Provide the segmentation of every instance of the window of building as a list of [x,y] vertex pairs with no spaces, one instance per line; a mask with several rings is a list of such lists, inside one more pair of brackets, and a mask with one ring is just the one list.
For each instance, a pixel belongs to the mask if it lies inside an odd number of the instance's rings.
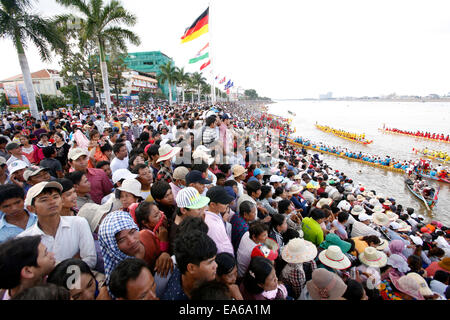
[[59,81],[56,81],[55,86],[56,84],[56,89],[59,90],[61,86],[61,85]]
[[153,65],[153,62],[151,61],[144,61],[144,63],[142,64],[147,65]]

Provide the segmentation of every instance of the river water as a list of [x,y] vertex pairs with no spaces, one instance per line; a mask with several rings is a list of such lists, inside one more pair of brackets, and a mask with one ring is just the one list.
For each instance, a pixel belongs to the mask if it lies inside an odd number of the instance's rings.
[[[384,123],[388,127],[414,131],[418,130],[439,133],[450,134],[450,102],[377,102],[355,101],[309,101],[291,100],[289,101],[277,101],[269,106],[269,112],[284,117],[293,117],[288,114],[288,109],[296,114],[292,123],[296,129],[294,136],[301,136],[315,142],[323,142],[329,145],[346,147],[356,152],[360,151],[375,155],[384,156],[388,155],[399,160],[419,159],[421,157],[413,152],[413,148],[420,149],[425,148],[450,152],[450,144],[429,141],[398,135],[386,134],[378,130]],[[342,171],[356,182],[386,197],[392,197],[405,208],[410,207],[414,208],[416,212],[422,214],[429,219],[436,219],[450,227],[450,184],[430,180],[426,181],[436,188],[440,186],[439,200],[432,212],[428,211],[423,203],[408,191],[404,183],[404,176],[401,174],[369,166],[352,161],[324,154],[324,161],[332,168]],[[351,142],[321,131],[314,126],[316,122],[320,124],[355,133],[366,133],[366,140],[373,140],[373,144],[365,145]],[[432,160],[436,165],[440,162]]]

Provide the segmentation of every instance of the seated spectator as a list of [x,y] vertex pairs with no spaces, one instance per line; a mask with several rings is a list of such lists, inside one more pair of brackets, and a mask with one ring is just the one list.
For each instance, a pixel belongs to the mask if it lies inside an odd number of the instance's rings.
[[25,237],[7,240],[0,245],[0,289],[6,289],[4,292],[0,291],[0,300],[8,300],[14,297],[21,292],[27,289],[43,283],[44,278],[52,271],[55,265],[55,261],[54,254],[48,251],[45,245],[41,243],[41,236],[28,236]]
[[[95,300],[99,292],[99,284],[88,265],[83,261],[79,259],[66,259],[58,264],[49,275],[47,279],[47,283],[51,283],[66,288],[70,293],[70,300]],[[80,275],[78,279],[73,279],[74,271],[75,269]]]
[[252,258],[247,272],[240,286],[240,289],[244,300],[271,300],[275,299],[282,300],[286,299],[287,295],[287,291],[284,285],[279,285],[274,266],[272,262],[268,259],[257,255],[256,257]]
[[77,195],[77,210],[80,210],[85,204],[90,203],[94,203],[91,197],[91,185],[88,179],[86,174],[80,171],[74,171],[74,172],[67,174],[65,178],[69,179],[73,183],[75,191]]
[[240,292],[239,288],[236,284],[237,276],[237,267],[235,258],[228,253],[224,252],[220,253],[216,256],[217,269],[216,276],[216,280],[228,286],[229,291],[233,299],[238,300],[243,300],[242,294]]
[[57,155],[56,150],[54,146],[47,146],[42,149],[45,158],[40,161],[39,165],[44,168],[47,168],[51,176],[55,178],[62,178],[63,176],[63,169],[61,163],[56,158]]
[[215,261],[217,250],[216,245],[212,239],[204,233],[200,231],[193,231],[189,233],[183,233],[178,236],[175,242],[175,257],[177,262],[177,266],[168,282],[166,289],[161,300],[186,300],[190,299],[192,291],[201,284],[205,282],[214,280],[216,276],[217,263]]
[[224,187],[216,186],[209,189],[206,196],[210,199],[209,208],[205,213],[205,222],[208,226],[209,230],[208,235],[217,244],[218,253],[224,252],[228,252],[234,256],[234,252],[231,240],[228,235],[224,224],[223,215],[227,212],[229,203],[234,199],[224,190]]
[[156,295],[156,283],[153,276],[145,262],[140,259],[134,259],[130,258],[122,261],[115,267],[111,274],[109,285],[110,290],[117,300],[160,300]]
[[241,239],[237,253],[238,273],[238,277],[241,278],[244,276],[250,263],[251,258],[251,254],[255,246],[263,243],[267,240],[268,236],[269,227],[263,222],[258,220],[250,223],[249,227],[249,231],[245,233]]
[[24,189],[14,184],[0,185],[0,243],[5,241],[10,238],[13,238],[25,230],[34,225],[37,221],[37,216],[33,213],[24,208]]
[[303,225],[302,228],[304,235],[304,239],[314,243],[317,247],[324,239],[324,234],[320,224],[326,219],[325,214],[321,209],[314,208],[310,213],[309,217],[304,218],[302,221]]
[[239,213],[234,214],[230,221],[232,228],[231,238],[234,250],[236,252],[239,246],[240,241],[244,233],[248,231],[249,227],[248,224],[256,219],[257,209],[255,204],[249,201],[244,201],[240,203]]
[[94,241],[88,224],[85,218],[73,216],[61,216],[62,202],[61,193],[63,188],[58,182],[42,182],[29,189],[25,200],[25,204],[29,210],[36,213],[38,218],[38,222],[18,235],[19,237],[41,235],[42,237],[42,242],[47,248],[49,252],[53,252],[57,262],[70,258],[76,257],[83,260],[92,268],[94,267],[97,259]]

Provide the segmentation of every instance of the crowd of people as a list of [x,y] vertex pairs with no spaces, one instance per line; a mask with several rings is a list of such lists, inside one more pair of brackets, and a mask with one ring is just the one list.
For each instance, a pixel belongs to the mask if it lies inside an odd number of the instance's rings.
[[396,128],[389,128],[384,126],[386,125],[383,125],[383,130],[384,132],[393,133],[412,136],[412,137],[428,139],[433,140],[438,140],[444,142],[450,142],[450,135],[447,134],[446,136],[442,133],[433,133],[421,131],[417,130],[416,132],[412,131],[404,130]]
[[436,150],[425,148],[421,150],[416,150],[418,149],[413,148],[413,152],[422,154],[427,157],[441,161],[445,163],[450,162],[450,155],[445,151]]
[[291,145],[283,137],[293,131],[289,122],[269,114],[257,104],[218,103],[214,106],[203,104],[169,105],[159,103],[140,107],[113,108],[111,116],[96,110],[75,111],[63,109],[41,113],[41,119],[35,120],[27,112],[6,114],[3,120],[0,139],[0,299],[148,300],[447,300],[450,296],[450,229],[438,221],[429,221],[395,201],[363,186],[341,172],[330,168],[319,155]]

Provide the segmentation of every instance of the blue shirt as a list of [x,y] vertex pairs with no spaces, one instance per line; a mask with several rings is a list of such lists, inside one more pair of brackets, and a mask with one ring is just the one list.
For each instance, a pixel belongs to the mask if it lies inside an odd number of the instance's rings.
[[188,296],[185,293],[182,287],[180,270],[176,267],[175,267],[173,273],[168,282],[165,290],[161,298],[163,300],[189,300]]
[[[13,224],[9,224],[6,220],[6,216],[2,211],[0,214],[0,244],[8,239],[16,237],[19,234],[25,230]],[[32,226],[37,222],[37,215],[28,211],[28,210],[24,209],[25,211],[29,216],[26,228],[27,229]]]

